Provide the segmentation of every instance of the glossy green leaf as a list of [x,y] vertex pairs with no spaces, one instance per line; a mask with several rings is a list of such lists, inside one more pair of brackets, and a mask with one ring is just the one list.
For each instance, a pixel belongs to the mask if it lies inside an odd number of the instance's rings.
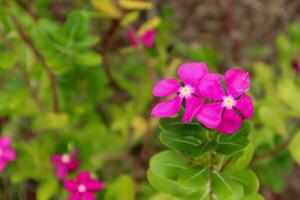
[[245,120],[244,121],[239,131],[230,135],[225,135],[219,134],[216,141],[218,145],[217,149],[216,150],[217,152],[225,155],[233,153],[241,150],[245,148],[249,142],[248,137],[249,134],[251,130],[251,123]]
[[217,199],[228,200],[240,200],[243,196],[244,195],[243,186],[238,182],[226,176],[219,173],[214,173],[211,178],[212,180],[212,188],[213,192]]
[[242,169],[244,170],[234,171],[229,173],[228,176],[230,178],[238,182],[242,185],[243,185],[245,195],[249,195],[254,193],[258,191],[259,187],[259,182],[254,172],[249,169]]
[[170,151],[165,151],[156,155],[151,159],[150,163],[150,167],[147,174],[148,175],[148,179],[152,186],[159,191],[175,195],[176,196],[188,196],[196,192],[201,189],[201,187],[205,185],[208,180],[208,174],[206,169],[199,167],[194,167],[190,166],[187,160],[174,152]]

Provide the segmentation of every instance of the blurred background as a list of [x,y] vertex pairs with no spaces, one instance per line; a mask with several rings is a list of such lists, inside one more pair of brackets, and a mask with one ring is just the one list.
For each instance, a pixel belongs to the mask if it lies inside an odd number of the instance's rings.
[[[176,77],[176,71],[180,64],[190,61],[207,63],[211,71],[222,72],[231,67],[240,67],[250,71],[252,79],[251,95],[255,100],[254,129],[250,137],[251,145],[249,152],[250,166],[257,174],[261,184],[260,190],[266,200],[295,200],[300,198],[300,156],[300,0],[168,0],[138,1],[142,4],[136,4],[128,0],[0,0],[0,123],[1,135],[9,136],[17,153],[17,159],[0,172],[0,200],[67,199],[68,193],[64,190],[62,182],[55,177],[55,165],[50,161],[53,154],[62,154],[76,150],[81,164],[78,169],[67,176],[71,179],[78,171],[87,170],[95,177],[105,183],[106,188],[97,194],[97,199],[114,200],[172,200],[176,198],[157,193],[149,184],[146,178],[146,172],[151,156],[163,148],[158,137],[158,120],[150,116],[151,108],[159,100],[151,96],[151,88],[161,79],[167,77]],[[151,36],[146,36],[149,31],[154,31]]]

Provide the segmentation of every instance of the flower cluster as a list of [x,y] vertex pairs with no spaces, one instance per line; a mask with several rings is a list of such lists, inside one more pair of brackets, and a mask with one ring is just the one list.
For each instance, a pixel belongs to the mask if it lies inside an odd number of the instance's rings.
[[139,45],[143,45],[148,48],[152,48],[154,44],[155,40],[156,31],[153,29],[149,29],[142,33],[140,33],[137,31],[130,31],[126,32],[126,36],[130,41],[130,45],[134,47],[135,46]]
[[60,180],[64,180],[64,186],[67,191],[71,193],[69,197],[70,200],[94,200],[95,198],[95,192],[100,190],[104,187],[103,183],[97,180],[90,177],[90,173],[86,171],[82,172],[77,175],[77,180],[67,180],[66,178],[69,174],[71,172],[76,171],[79,167],[81,162],[77,159],[78,155],[78,150],[74,150],[69,153],[61,154],[53,154],[52,158],[52,162],[53,164],[56,168],[56,177]]
[[89,172],[82,172],[78,174],[76,180],[66,180],[64,181],[64,185],[67,191],[69,191],[71,194],[72,195],[68,198],[71,200],[96,200],[94,192],[103,189],[104,185],[103,183],[97,180],[91,178]]
[[14,161],[16,158],[16,153],[14,149],[12,148],[11,144],[11,140],[10,138],[6,136],[2,136],[1,138],[0,136],[0,171],[3,171],[7,165],[7,163]]
[[224,77],[218,74],[209,72],[205,63],[187,63],[180,66],[178,70],[178,75],[182,81],[182,84],[173,78],[162,79],[153,89],[151,93],[155,96],[160,97],[174,96],[170,99],[168,99],[157,104],[152,111],[152,115],[159,118],[171,117],[179,113],[182,104],[185,105],[184,113],[182,119],[183,123],[190,121],[194,118],[208,128],[215,129],[224,134],[230,134],[236,132],[241,126],[243,118],[248,120],[252,118],[253,111],[254,109],[251,97],[244,93],[250,88],[250,80],[249,73],[241,69],[230,69],[226,71]]
[[66,153],[61,155],[59,154],[53,154],[52,158],[52,162],[56,167],[56,177],[59,179],[63,179],[70,173],[68,172],[76,171],[78,168],[80,164],[80,161],[77,160],[78,151],[74,150],[70,153]]

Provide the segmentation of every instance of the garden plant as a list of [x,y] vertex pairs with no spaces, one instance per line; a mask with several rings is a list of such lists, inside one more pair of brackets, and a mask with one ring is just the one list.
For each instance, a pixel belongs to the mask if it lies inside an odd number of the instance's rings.
[[271,61],[257,59],[242,65],[237,61],[227,62],[225,53],[215,48],[207,41],[189,43],[177,37],[176,33],[182,31],[183,24],[173,19],[177,11],[168,6],[155,1],[137,0],[72,0],[0,0],[0,200],[169,200],[281,200],[280,195],[286,190],[287,176],[294,173],[300,161],[300,23],[290,23],[276,38],[273,46],[277,58]]

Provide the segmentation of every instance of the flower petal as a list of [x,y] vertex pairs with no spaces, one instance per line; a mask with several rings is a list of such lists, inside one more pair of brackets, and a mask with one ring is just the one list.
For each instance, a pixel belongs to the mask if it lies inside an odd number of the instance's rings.
[[73,192],[78,191],[78,184],[73,180],[65,180],[64,182],[64,186],[67,191]]
[[178,70],[178,75],[182,80],[185,84],[189,84],[194,86],[198,85],[202,77],[207,73],[208,73],[207,65],[205,63],[197,62],[192,62],[190,63],[182,64]]
[[187,99],[186,100],[185,111],[182,120],[183,122],[187,122],[191,121],[193,117],[197,114],[198,110],[200,109],[203,104],[204,98],[200,97],[198,98],[193,96]]
[[237,100],[237,103],[236,108],[240,111],[243,116],[244,117],[249,120],[253,117],[252,116],[254,110],[254,106],[252,100],[250,96],[246,94],[244,94],[244,96],[243,94],[239,100]]
[[228,93],[230,95],[234,97],[237,97],[241,95],[247,91],[250,87],[251,86],[249,73],[243,70],[239,69],[230,69],[226,71],[225,76],[225,82]]
[[68,199],[71,200],[81,200],[81,194],[78,192],[74,192],[76,193],[71,194]]
[[225,111],[221,122],[217,128],[217,129],[220,133],[227,134],[231,134],[235,132],[240,129],[242,122],[242,117],[236,113],[232,109],[230,110],[226,109]]
[[82,199],[85,200],[95,200],[96,199],[94,194],[92,193],[86,192],[82,194]]
[[52,163],[56,165],[61,163],[61,156],[58,154],[53,154],[51,159]]
[[151,114],[155,117],[161,118],[174,116],[175,115],[180,111],[180,107],[181,107],[182,100],[180,97],[176,96],[175,98],[158,103],[152,110],[152,112]]
[[104,185],[102,182],[95,180],[90,180],[90,181],[86,183],[86,186],[89,191],[96,191],[101,189],[105,186]]
[[78,183],[84,183],[84,184],[88,182],[90,179],[90,173],[88,171],[84,171],[84,172],[79,173],[77,176]]
[[153,47],[155,39],[156,31],[153,29],[149,29],[151,30],[146,31],[142,36],[141,38],[145,46],[149,48]]
[[3,148],[9,147],[11,143],[11,141],[10,137],[6,136],[2,136],[1,138],[0,136],[0,147]]
[[152,89],[152,93],[154,96],[161,97],[165,97],[170,95],[173,94],[177,93],[179,89],[181,86],[177,80],[173,78],[167,78],[169,79],[164,79],[157,83],[155,87]]
[[75,171],[80,165],[80,161],[71,161],[68,166],[71,171]]
[[56,176],[58,179],[62,179],[68,175],[68,169],[66,165],[64,164],[60,164],[56,169]]
[[14,161],[16,158],[16,153],[14,149],[10,148],[7,148],[9,149],[5,149],[3,152],[3,155],[2,155],[4,159],[5,159],[9,161]]
[[220,124],[221,120],[222,111],[223,109],[220,102],[215,102],[217,103],[210,103],[204,104],[198,112],[196,116],[196,118],[198,121],[204,125],[209,128],[215,128]]
[[0,172],[4,170],[6,166],[6,163],[8,162],[4,161],[6,160],[0,159]]
[[214,73],[207,73],[202,79],[198,87],[198,89],[201,95],[206,98],[214,100],[222,100],[225,95],[225,93],[221,83],[222,79],[222,76]]

